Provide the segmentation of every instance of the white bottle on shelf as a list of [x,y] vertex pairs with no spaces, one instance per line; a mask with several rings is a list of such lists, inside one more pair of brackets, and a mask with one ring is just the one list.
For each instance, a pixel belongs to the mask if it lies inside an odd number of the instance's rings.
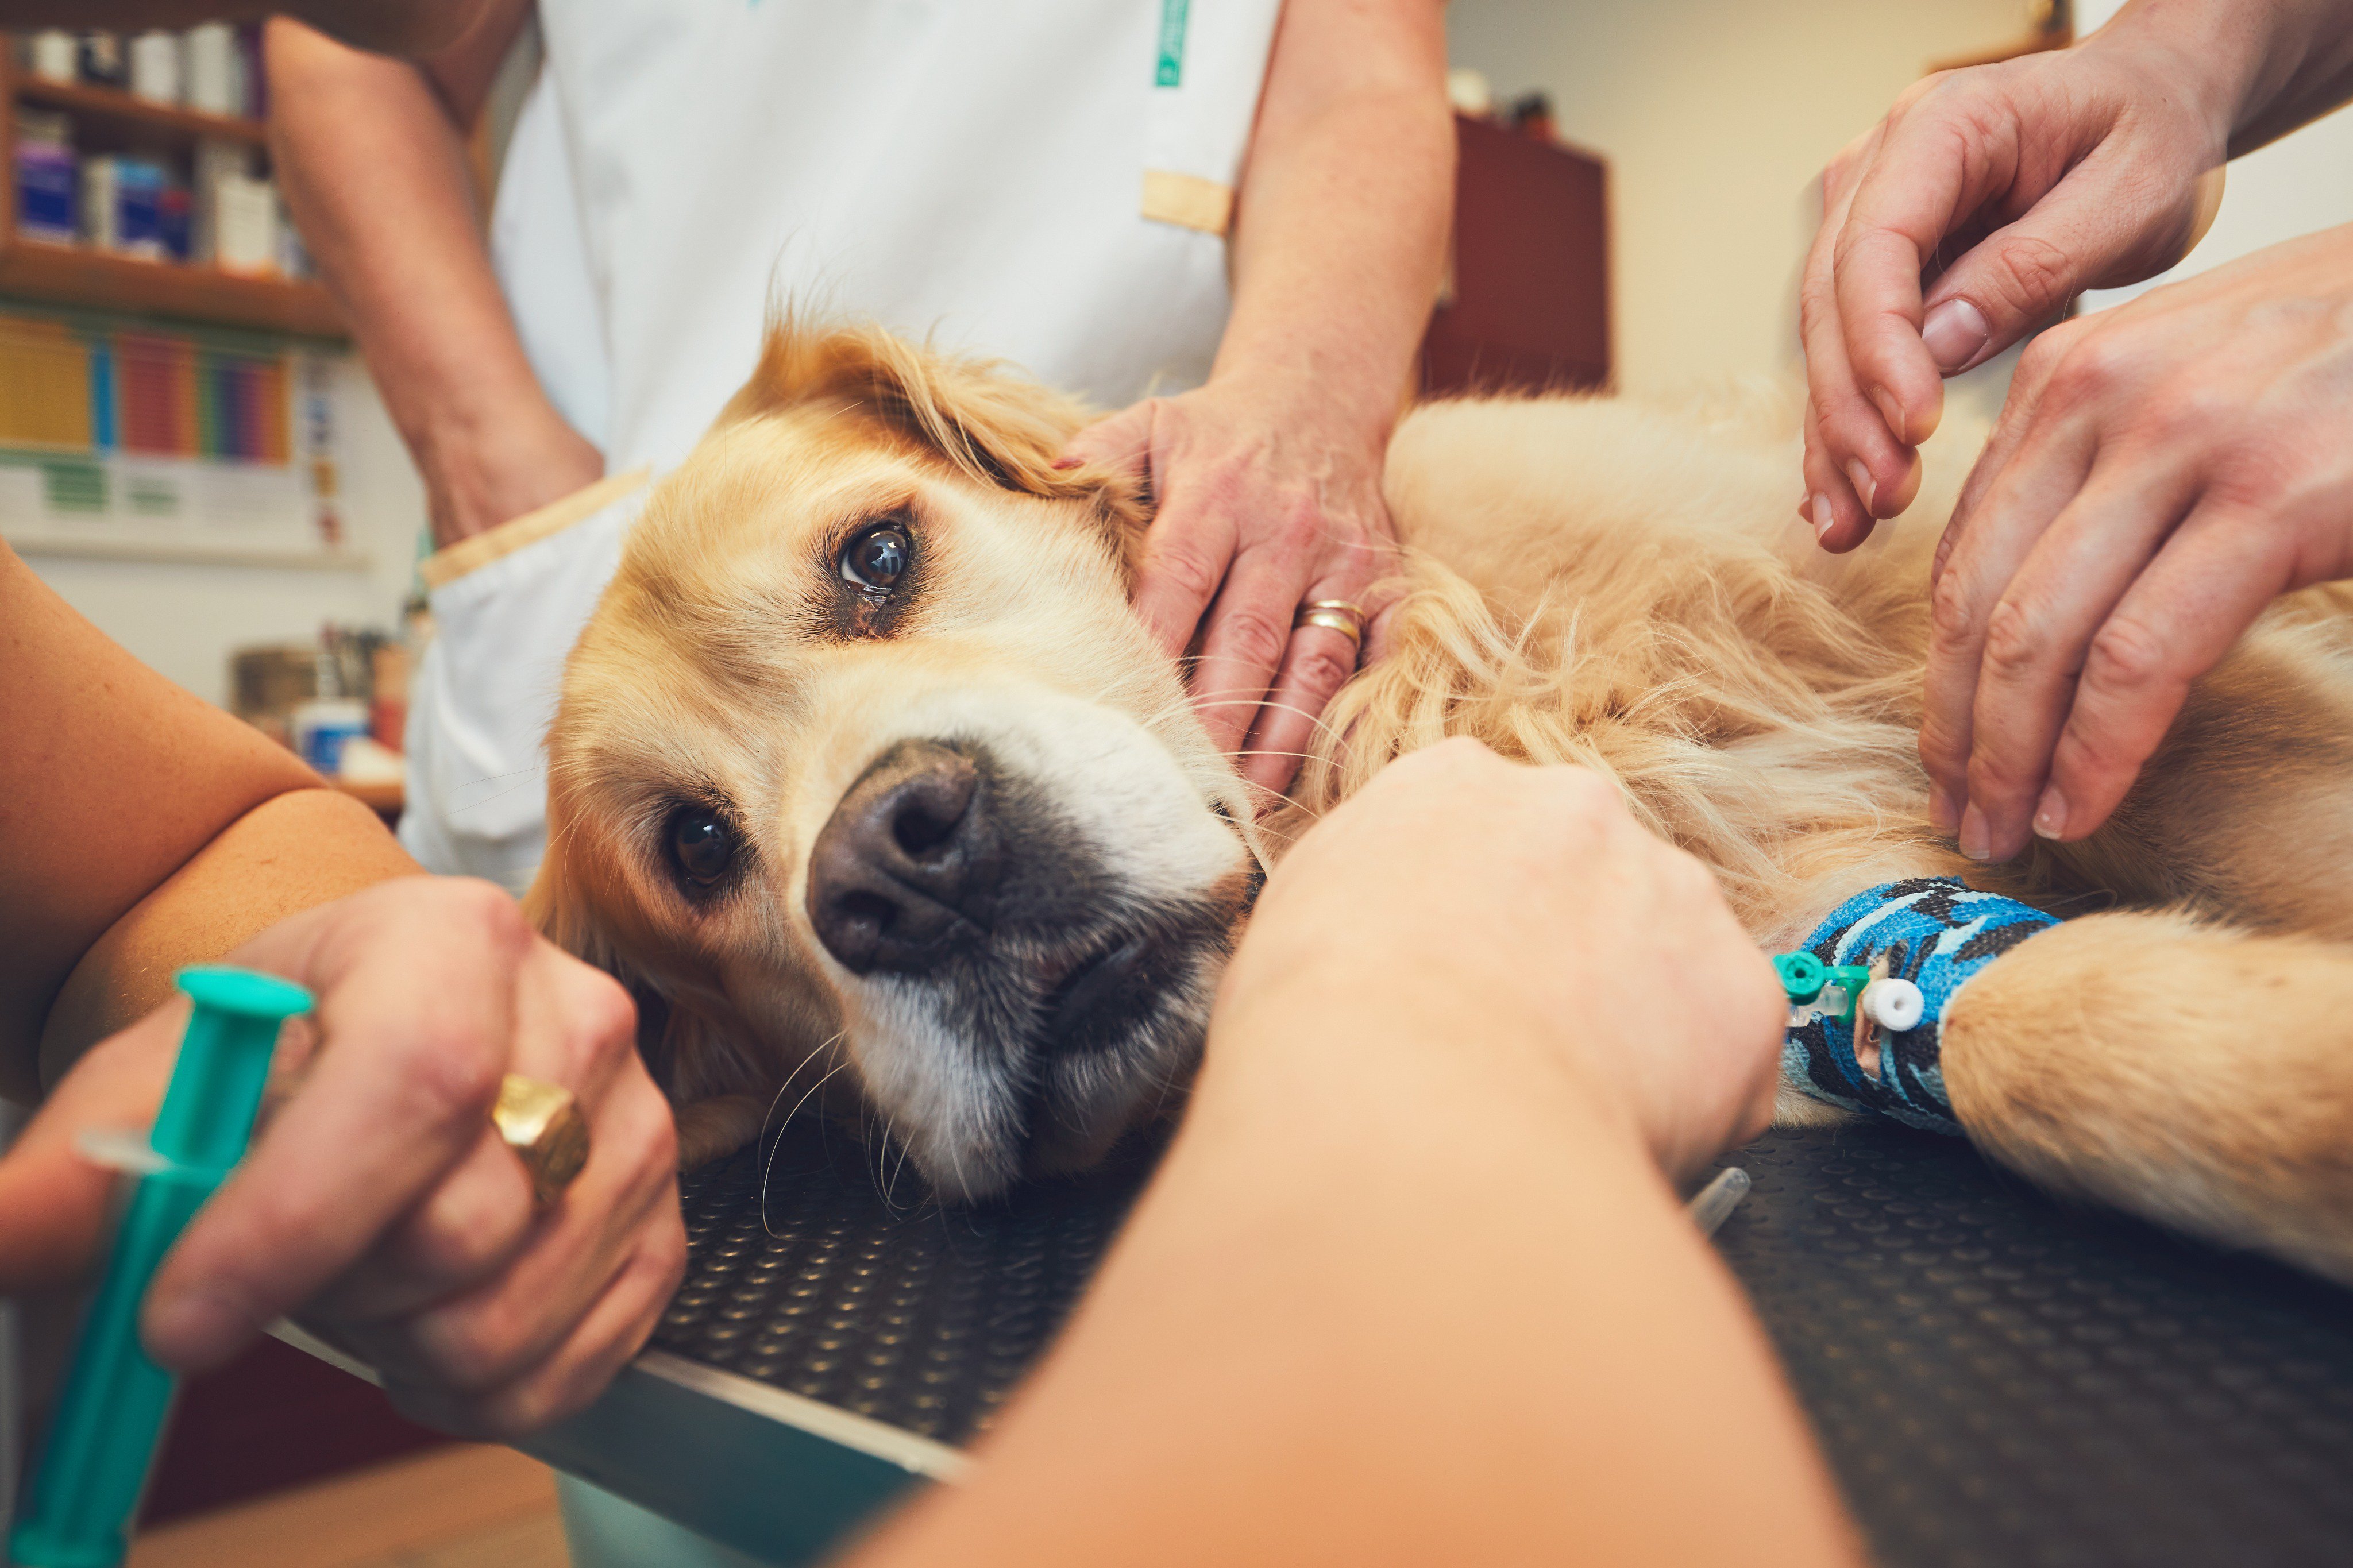
[[128,50],[128,85],[132,95],[154,102],[176,106],[183,100],[182,40],[176,33],[158,30],[138,34],[130,40]]
[[45,80],[69,84],[74,83],[79,78],[79,48],[73,34],[62,29],[45,29],[31,35],[28,63],[31,74]]
[[234,28],[227,23],[209,23],[189,29],[185,40],[185,99],[188,108],[222,116],[240,116],[246,109],[242,65]]

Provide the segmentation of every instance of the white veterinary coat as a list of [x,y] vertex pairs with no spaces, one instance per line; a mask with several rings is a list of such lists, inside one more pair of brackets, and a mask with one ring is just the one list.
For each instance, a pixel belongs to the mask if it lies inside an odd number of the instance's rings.
[[[1222,226],[1255,108],[1281,0],[541,0],[547,65],[513,135],[492,227],[494,254],[526,350],[557,407],[605,451],[609,475],[678,463],[750,371],[771,305],[877,321],[952,349],[998,355],[1108,408],[1205,379],[1228,310]],[[526,884],[543,845],[543,740],[565,658],[612,569],[643,489],[611,481],[568,513],[535,514],[427,563],[438,630],[412,694],[406,844],[428,868]]]

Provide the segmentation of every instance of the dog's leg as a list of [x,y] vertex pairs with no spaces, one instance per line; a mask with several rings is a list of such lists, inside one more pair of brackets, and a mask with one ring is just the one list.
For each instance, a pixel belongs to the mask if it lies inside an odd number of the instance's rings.
[[695,1100],[674,1107],[679,1170],[689,1171],[734,1152],[757,1138],[768,1104],[760,1098],[747,1095],[722,1095]]
[[2353,1280],[2353,950],[2305,935],[2245,935],[2179,912],[2118,912],[2084,917],[2039,934],[1989,965],[1957,994],[1942,1023],[1942,1070],[1955,1112],[1978,1147],[2048,1188],[2097,1199],[2232,1247],[2251,1247],[2350,1284]]

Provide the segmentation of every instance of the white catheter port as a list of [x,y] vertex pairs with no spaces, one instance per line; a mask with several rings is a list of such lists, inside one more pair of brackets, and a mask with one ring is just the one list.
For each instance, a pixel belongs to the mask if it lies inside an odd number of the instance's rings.
[[1864,989],[1859,1000],[1859,1009],[1883,1028],[1896,1033],[1916,1026],[1925,1012],[1925,999],[1918,986],[1910,981],[1894,977],[1873,980]]

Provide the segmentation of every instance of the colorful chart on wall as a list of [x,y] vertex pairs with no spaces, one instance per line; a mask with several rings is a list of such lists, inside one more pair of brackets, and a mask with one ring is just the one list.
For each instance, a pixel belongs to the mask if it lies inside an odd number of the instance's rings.
[[0,314],[0,535],[20,552],[335,567],[364,563],[346,544],[337,500],[336,427],[331,363],[319,352],[250,334],[173,329],[27,312]]

